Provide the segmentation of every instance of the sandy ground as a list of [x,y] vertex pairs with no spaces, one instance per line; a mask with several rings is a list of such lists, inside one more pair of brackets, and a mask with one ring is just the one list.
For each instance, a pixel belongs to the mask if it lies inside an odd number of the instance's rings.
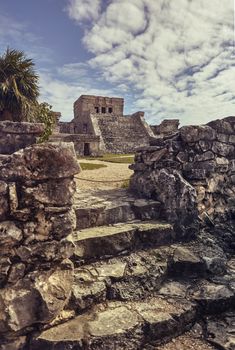
[[[121,187],[123,184],[125,179],[127,179],[132,175],[133,171],[128,168],[130,164],[113,163],[96,160],[87,160],[83,159],[79,162],[85,163],[102,164],[108,166],[93,170],[83,170],[80,174],[76,175],[76,180],[78,189],[82,189],[86,190],[91,188],[94,189],[112,189]],[[116,182],[108,182],[110,181],[118,181]]]

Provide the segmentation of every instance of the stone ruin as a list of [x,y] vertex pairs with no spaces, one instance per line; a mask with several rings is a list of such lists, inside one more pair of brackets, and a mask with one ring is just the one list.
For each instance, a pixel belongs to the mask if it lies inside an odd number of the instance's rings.
[[234,207],[235,189],[235,117],[228,117],[223,119],[214,121],[202,126],[184,126],[178,130],[178,132],[172,135],[157,139],[153,139],[149,147],[141,148],[136,152],[135,163],[132,167],[134,174],[131,181],[131,186],[134,191],[149,198],[153,198],[162,202],[164,209],[164,215],[167,220],[174,221],[180,224],[182,229],[182,219],[195,223],[195,218],[199,216],[202,221],[208,221],[212,224],[217,221],[224,222],[235,215]]
[[136,153],[130,192],[115,189],[114,193],[82,193],[77,190],[74,177],[80,170],[72,143],[50,143],[31,145],[23,149],[15,149],[0,157],[0,330],[0,350],[167,350],[169,341],[171,348],[186,350],[185,343],[207,350],[223,349],[234,350],[235,268],[234,250],[235,216],[235,162],[235,117],[229,117],[200,126],[184,126],[172,134],[160,132],[163,136],[151,138],[151,145],[139,148]]
[[53,321],[63,308],[69,298],[73,277],[73,265],[69,258],[73,251],[73,244],[69,238],[76,226],[76,220],[72,205],[72,200],[75,189],[74,175],[80,171],[72,144],[52,144],[34,145],[14,153],[4,158],[0,165],[0,234],[1,238],[0,247],[0,349],[18,350],[25,344],[26,336],[40,325],[46,325]]
[[144,118],[144,112],[137,112],[131,115],[123,115],[124,103],[124,98],[93,96],[89,95],[82,95],[74,102],[74,119],[70,122],[59,122],[60,134],[53,135],[53,140],[60,139],[74,141],[76,152],[80,155],[90,155],[95,156],[104,153],[133,153],[138,146],[144,146],[149,145],[150,138],[154,136],[154,132],[146,122]]
[[26,123],[7,121],[0,121],[0,155],[9,154],[13,153],[18,150],[26,147],[30,145],[34,144],[44,131],[44,125],[40,123],[30,123],[24,122]]

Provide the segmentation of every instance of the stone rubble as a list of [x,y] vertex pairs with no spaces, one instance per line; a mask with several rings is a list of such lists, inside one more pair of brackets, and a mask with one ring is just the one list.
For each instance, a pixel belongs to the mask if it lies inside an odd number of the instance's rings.
[[152,139],[154,146],[141,148],[137,153],[131,185],[135,192],[129,193],[125,190],[84,192],[75,189],[74,177],[80,170],[72,144],[54,143],[31,146],[0,159],[0,243],[0,350],[188,350],[192,349],[205,350],[234,350],[235,268],[234,245],[234,149],[235,117],[230,117],[204,126],[185,126],[172,135]]

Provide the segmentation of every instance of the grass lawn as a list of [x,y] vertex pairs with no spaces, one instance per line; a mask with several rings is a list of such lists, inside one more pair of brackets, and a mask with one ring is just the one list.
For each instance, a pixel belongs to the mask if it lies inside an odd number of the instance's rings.
[[82,163],[79,162],[80,165],[82,170],[93,170],[101,168],[107,167],[106,165],[102,164],[98,164],[84,163],[80,162]]
[[114,158],[110,158],[106,160],[102,160],[105,161],[113,163],[119,163],[132,164],[134,161],[134,156],[129,156],[131,157],[126,157]]
[[134,161],[134,155],[132,154],[104,154],[103,156],[99,157],[89,157],[84,159],[91,160],[97,160],[109,162],[114,163],[119,163],[132,164]]

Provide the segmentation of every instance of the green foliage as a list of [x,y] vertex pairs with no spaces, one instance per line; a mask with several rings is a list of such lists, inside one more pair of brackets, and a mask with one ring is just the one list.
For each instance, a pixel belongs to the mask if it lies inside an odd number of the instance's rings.
[[45,126],[44,132],[37,142],[41,143],[47,141],[52,133],[54,125],[55,125],[56,121],[55,115],[53,111],[51,110],[52,106],[47,103],[43,102],[44,103],[40,103],[36,102],[33,106],[32,105],[28,116],[29,121],[40,122],[38,123],[43,123]]
[[52,132],[56,120],[55,115],[51,109],[53,107],[44,102],[40,104],[37,100],[39,95],[38,76],[34,70],[34,64],[32,60],[25,57],[24,52],[8,48],[4,54],[0,58],[0,120],[9,120],[21,122],[27,121],[28,122],[37,122],[44,123],[45,127],[44,134],[40,137],[39,142],[47,141]]
[[28,114],[31,107],[36,102],[39,95],[38,76],[34,70],[34,64],[32,60],[25,57],[23,52],[8,48],[4,54],[0,58],[0,119],[9,119],[13,121],[28,121]]

